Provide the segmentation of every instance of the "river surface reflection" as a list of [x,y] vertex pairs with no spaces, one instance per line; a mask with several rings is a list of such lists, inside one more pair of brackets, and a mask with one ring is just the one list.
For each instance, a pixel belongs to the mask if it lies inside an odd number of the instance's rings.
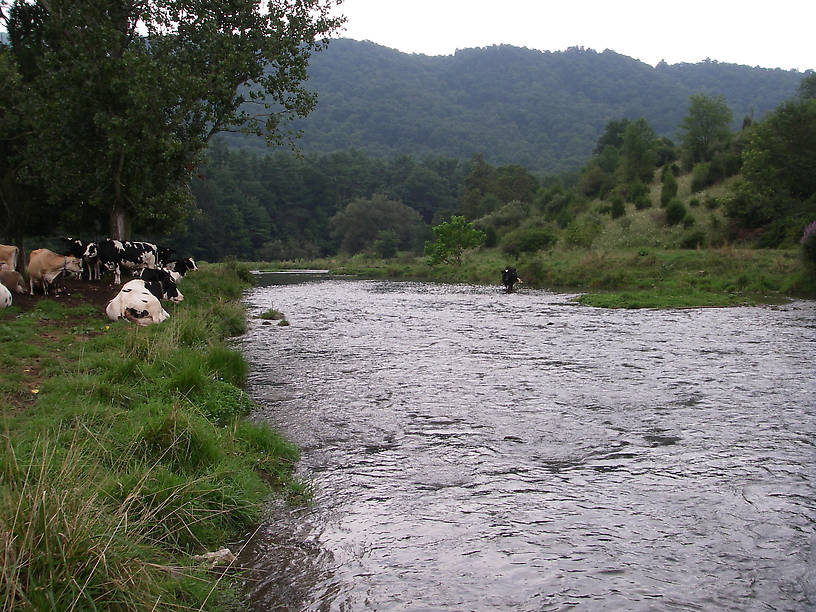
[[269,519],[246,542],[239,559],[246,568],[251,607],[258,610],[807,610],[816,608],[816,303],[796,302],[778,307],[671,310],[604,310],[573,305],[570,296],[527,290],[506,296],[493,287],[397,282],[276,277],[245,295],[251,315],[273,307],[285,313],[291,325],[283,328],[253,318],[240,346],[252,365],[248,389],[260,406],[253,418],[271,423],[301,448],[300,473],[314,484],[314,503],[306,508],[271,507]]

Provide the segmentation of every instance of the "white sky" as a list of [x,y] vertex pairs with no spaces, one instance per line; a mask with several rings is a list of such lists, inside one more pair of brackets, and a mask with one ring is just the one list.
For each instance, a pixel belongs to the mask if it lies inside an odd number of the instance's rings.
[[458,49],[504,44],[546,51],[560,51],[572,46],[583,46],[601,52],[608,49],[653,65],[663,59],[670,64],[685,62],[695,63],[708,58],[721,62],[782,69],[816,69],[816,0],[740,0],[682,0],[671,2],[651,0],[343,0],[338,11],[348,18],[340,37],[370,41],[405,52],[432,55],[450,55]]

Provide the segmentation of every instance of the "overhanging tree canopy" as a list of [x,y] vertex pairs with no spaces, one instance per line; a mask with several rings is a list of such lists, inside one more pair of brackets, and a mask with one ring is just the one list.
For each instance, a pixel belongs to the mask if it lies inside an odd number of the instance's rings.
[[220,131],[240,129],[265,134],[270,143],[290,142],[296,135],[285,129],[285,120],[310,113],[316,103],[316,95],[303,87],[311,54],[325,46],[327,38],[343,21],[330,13],[337,0],[230,0],[0,0],[0,17],[9,29],[11,48],[23,79],[21,101],[28,124],[20,133],[25,141],[15,167],[17,181],[41,184],[67,227],[99,229],[99,218],[107,219],[112,237],[129,238],[132,223],[139,231],[168,231],[193,207],[188,180],[210,138]]

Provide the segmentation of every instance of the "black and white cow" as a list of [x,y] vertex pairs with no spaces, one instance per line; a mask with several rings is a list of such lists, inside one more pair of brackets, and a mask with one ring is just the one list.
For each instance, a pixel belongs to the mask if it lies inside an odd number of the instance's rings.
[[522,282],[517,273],[516,269],[513,267],[506,267],[502,272],[502,284],[504,285],[506,293],[512,293],[514,289],[514,284]]
[[100,264],[114,273],[114,284],[121,284],[121,269],[125,268],[133,274],[140,270],[157,268],[158,258],[158,250],[155,244],[140,241],[126,242],[110,239],[106,239],[95,244]]
[[168,262],[162,267],[173,274],[176,281],[185,275],[187,271],[197,271],[198,269],[192,256],[185,259],[179,259]]
[[169,314],[165,311],[157,297],[146,288],[145,282],[140,279],[133,279],[124,285],[118,294],[106,305],[106,314],[113,321],[124,319],[135,322],[140,325],[147,325],[153,323],[159,323],[169,318]]
[[174,248],[158,245],[157,248],[157,267],[161,268],[166,266],[170,261],[172,257],[175,252]]
[[142,270],[140,278],[144,283],[145,288],[158,298],[172,301],[178,303],[183,300],[183,296],[178,289],[171,272],[163,269],[152,269],[148,268]]
[[86,242],[80,239],[71,237],[63,237],[62,240],[65,245],[63,249],[62,254],[66,256],[72,256],[82,260],[82,269],[81,278],[88,279],[94,280],[99,278],[99,263],[96,254],[96,247],[94,242]]

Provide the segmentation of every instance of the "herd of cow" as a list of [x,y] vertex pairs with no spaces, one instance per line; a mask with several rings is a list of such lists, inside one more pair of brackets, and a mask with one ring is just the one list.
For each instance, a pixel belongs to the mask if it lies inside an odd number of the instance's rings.
[[62,238],[65,244],[62,255],[48,249],[36,249],[30,252],[27,265],[28,289],[20,272],[19,250],[16,246],[0,245],[0,309],[11,306],[13,293],[35,293],[35,289],[46,295],[61,293],[65,276],[72,274],[91,280],[100,280],[104,271],[112,272],[114,285],[120,285],[123,270],[135,277],[123,285],[118,294],[107,304],[106,313],[111,320],[125,319],[143,325],[164,321],[170,316],[161,305],[161,299],[179,303],[183,297],[176,284],[188,271],[198,270],[193,258],[173,259],[173,249],[146,242],[131,242],[108,239],[89,242],[74,238]]

